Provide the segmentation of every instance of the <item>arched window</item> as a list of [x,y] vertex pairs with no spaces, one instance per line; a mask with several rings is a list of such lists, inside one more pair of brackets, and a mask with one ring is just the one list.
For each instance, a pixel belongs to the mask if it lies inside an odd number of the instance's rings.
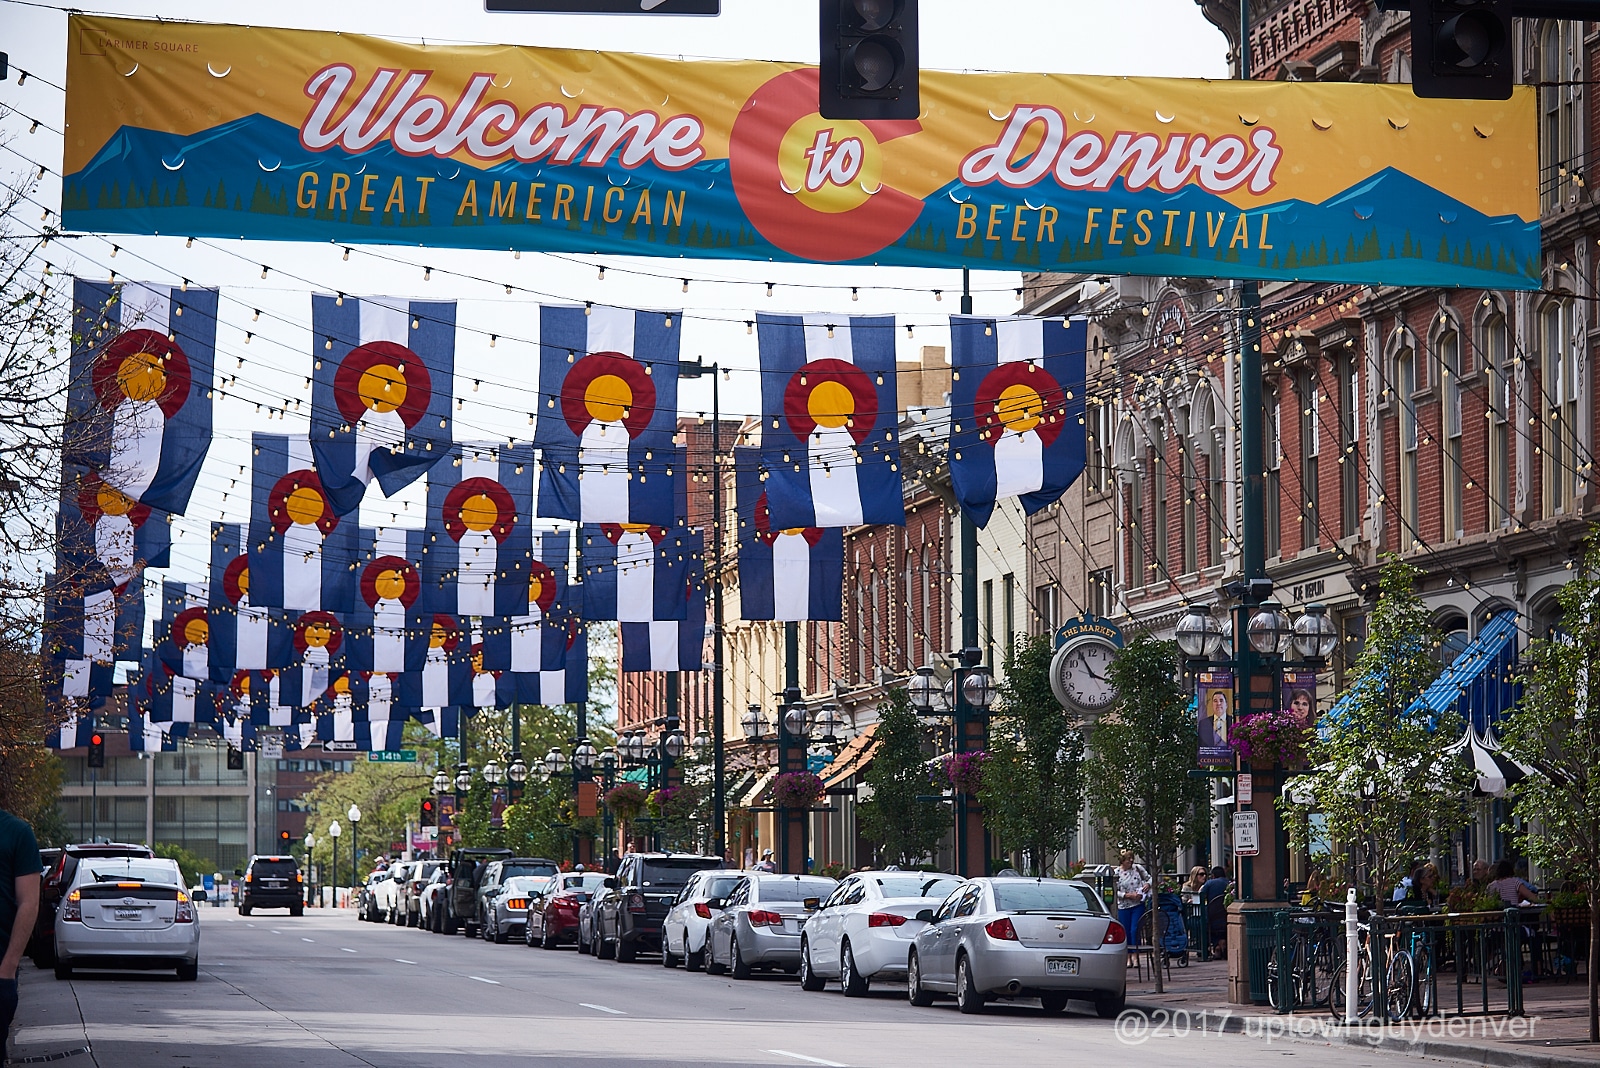
[[1264,422],[1265,439],[1263,453],[1266,467],[1263,497],[1264,511],[1264,550],[1267,557],[1275,557],[1281,554],[1281,470],[1282,450],[1280,401],[1275,381],[1270,381],[1263,386],[1263,397],[1267,417]]
[[864,679],[871,681],[871,669],[882,663],[882,618],[880,604],[881,582],[874,548],[869,557],[870,576],[869,574],[870,627],[867,644],[870,650],[870,659],[867,670],[863,674]]
[[913,618],[911,603],[913,586],[914,556],[908,547],[903,554],[901,584],[898,597],[891,598],[891,604],[899,604],[902,610],[893,613],[895,638],[897,645],[897,659],[901,670],[909,671],[911,665],[910,661],[914,646],[909,633]]
[[1579,23],[1568,21],[1547,21],[1542,27],[1539,40],[1539,63],[1540,79],[1544,84],[1540,91],[1541,135],[1539,139],[1541,200],[1543,210],[1552,210],[1566,203],[1573,192],[1573,167],[1580,154],[1578,140],[1581,130],[1577,117],[1577,86],[1572,84],[1578,63],[1577,44]]
[[1542,360],[1542,378],[1538,420],[1542,426],[1541,440],[1544,469],[1545,515],[1569,511],[1573,505],[1579,473],[1578,440],[1579,436],[1578,411],[1580,369],[1571,331],[1572,304],[1558,300],[1546,304],[1540,314],[1540,340]]
[[1462,376],[1464,372],[1459,335],[1454,329],[1448,329],[1439,334],[1436,345],[1441,370],[1444,396],[1443,426],[1444,430],[1442,483],[1444,492],[1444,515],[1443,538],[1447,540],[1457,539],[1464,534],[1464,503],[1466,475],[1464,466],[1462,406]]
[[1396,355],[1396,373],[1398,398],[1400,459],[1400,543],[1408,549],[1420,544],[1418,485],[1418,419],[1415,407],[1418,379],[1414,350],[1407,346]]
[[920,665],[930,665],[934,662],[935,646],[933,599],[933,570],[930,549],[925,545],[920,552],[920,601],[919,606],[922,656]]
[[1488,381],[1487,487],[1489,496],[1488,525],[1491,530],[1509,524],[1513,502],[1511,494],[1512,442],[1511,421],[1516,418],[1513,369],[1510,353],[1509,335],[1504,315],[1497,310],[1486,318],[1483,325],[1480,359]]
[[858,682],[868,682],[869,669],[868,652],[869,642],[860,639],[866,629],[868,616],[867,601],[867,587],[868,575],[862,567],[859,552],[856,555],[856,579],[853,592],[854,610],[854,623],[858,639],[855,643],[856,653],[856,677]]
[[1192,574],[1198,570],[1199,496],[1201,489],[1196,458],[1196,449],[1209,434],[1202,430],[1198,422],[1204,407],[1200,405],[1192,405],[1189,410],[1187,422],[1188,433],[1179,437],[1177,441],[1180,457],[1180,566],[1183,573]]

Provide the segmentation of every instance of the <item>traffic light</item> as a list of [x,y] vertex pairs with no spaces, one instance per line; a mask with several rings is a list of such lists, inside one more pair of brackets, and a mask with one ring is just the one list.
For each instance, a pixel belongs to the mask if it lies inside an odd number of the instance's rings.
[[1513,87],[1512,6],[1510,0],[1411,0],[1411,18],[1413,91],[1418,98],[1509,99]]
[[820,0],[819,111],[826,119],[916,119],[920,114],[917,0]]
[[104,736],[100,731],[95,731],[90,735],[87,753],[87,764],[89,768],[103,769],[105,765],[105,743]]
[[243,753],[230,745],[227,749],[226,766],[227,770],[244,770],[244,764]]
[[425,798],[421,801],[420,814],[420,827],[436,826],[436,801],[431,798]]
[[278,836],[281,849],[285,852],[289,850],[291,836],[289,830],[280,830]]

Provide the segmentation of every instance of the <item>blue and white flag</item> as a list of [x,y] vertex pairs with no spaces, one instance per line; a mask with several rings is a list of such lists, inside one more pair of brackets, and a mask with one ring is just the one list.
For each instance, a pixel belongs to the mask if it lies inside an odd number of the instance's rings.
[[687,617],[686,577],[690,554],[683,543],[688,531],[681,527],[673,528],[586,524],[581,528],[578,558],[582,571],[582,617],[585,621],[608,620],[635,622],[682,619]]
[[284,612],[252,604],[251,567],[247,529],[241,524],[213,523],[211,529],[211,552],[208,619],[209,655],[212,682],[220,684],[230,683],[239,671],[259,671],[290,666],[294,658],[291,629]]
[[687,610],[685,619],[619,623],[620,669],[624,672],[659,671],[701,671],[705,664],[706,616],[705,580],[701,551],[703,536],[697,533],[684,534],[683,545],[692,551],[686,571],[686,592]]
[[[44,623],[42,647],[47,667],[46,687],[58,687],[64,698],[75,699],[111,696],[115,661],[119,652],[118,635],[122,633],[120,651],[125,653],[138,640],[132,632],[121,633],[118,626],[118,601],[114,592],[108,589],[86,589],[81,583],[65,581],[55,573],[46,575],[44,591]],[[142,607],[142,595],[136,598]]]
[[189,678],[209,681],[211,677],[209,650],[208,590],[206,584],[163,580],[162,585],[162,619],[169,638],[158,647],[158,655],[171,671]]
[[641,523],[669,526],[677,519],[669,471],[673,461],[673,439],[676,430],[680,313],[572,305],[540,307],[540,391],[541,403],[534,436],[543,458],[537,514],[586,523]]
[[421,603],[422,571],[427,533],[421,529],[386,528],[361,528],[358,594],[354,612],[349,617],[347,661],[350,669],[371,672],[420,671],[426,656],[428,623]]
[[230,748],[240,752],[254,752],[257,748],[257,727],[247,718],[228,717],[219,719],[216,729]]
[[108,487],[132,502],[161,512],[183,514],[212,439],[212,406],[218,290],[135,283],[100,283],[74,279],[74,345],[71,357],[66,458],[91,468]]
[[156,722],[178,723],[215,722],[215,708],[209,682],[185,677],[174,673],[163,663],[158,663],[150,675],[150,695],[149,718]]
[[565,621],[572,608],[568,603],[568,564],[572,537],[566,530],[538,532],[532,535],[532,556],[526,602],[518,614],[507,616],[485,617],[483,621],[483,663],[488,670],[522,672],[560,669],[564,666],[567,637]]
[[864,524],[904,525],[899,457],[894,318],[813,314],[802,316],[759,315],[758,327],[762,388],[762,445],[770,472],[766,486],[773,523],[780,527],[840,527]]
[[736,483],[738,527],[738,568],[740,592],[740,613],[742,619],[793,621],[812,620],[837,621],[842,620],[843,530],[839,528],[776,528],[771,519],[758,449],[736,450]]
[[496,681],[501,707],[519,704],[555,705],[585,703],[589,698],[587,631],[582,623],[574,618],[568,621],[565,668],[532,672],[503,672]]
[[534,466],[531,446],[499,443],[459,443],[451,447],[449,458],[428,473],[427,552],[423,567],[423,605],[428,612],[465,616],[517,615],[526,609],[532,559],[531,525]]
[[278,703],[298,708],[313,707],[346,671],[344,660],[345,630],[336,614],[323,611],[301,613],[291,626],[296,659],[293,664],[278,673]]
[[177,748],[177,741],[170,731],[172,724],[155,722],[142,712],[137,710],[130,710],[128,718],[128,745],[132,752],[175,752]]
[[356,511],[370,482],[375,481],[387,496],[415,481],[446,456],[452,437],[450,408],[454,373],[456,305],[452,302],[409,301],[403,298],[315,296],[313,302],[314,366],[310,440],[323,487],[338,515]]
[[1087,328],[1084,320],[1025,318],[995,319],[955,316],[950,319],[952,339],[952,404],[949,460],[957,502],[978,527],[985,527],[997,500],[1018,497],[1029,515],[1056,501],[1084,470],[1086,452],[1085,389]]
[[256,432],[253,437],[252,504],[249,538],[250,597],[253,605],[299,611],[349,612],[354,605],[358,527],[356,516],[340,517],[321,485],[308,439]]
[[428,631],[428,649],[422,670],[393,676],[393,699],[400,707],[410,709],[436,708],[464,703],[458,699],[471,693],[470,634],[457,617],[444,613],[435,613],[430,617]]

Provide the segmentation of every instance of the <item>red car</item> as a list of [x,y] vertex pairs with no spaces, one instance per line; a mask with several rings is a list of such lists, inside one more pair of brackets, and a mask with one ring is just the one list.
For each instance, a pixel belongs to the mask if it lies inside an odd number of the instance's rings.
[[561,942],[577,942],[579,908],[601,887],[606,877],[604,871],[565,872],[550,877],[529,903],[525,928],[525,941],[530,948],[537,944],[546,949],[555,949]]

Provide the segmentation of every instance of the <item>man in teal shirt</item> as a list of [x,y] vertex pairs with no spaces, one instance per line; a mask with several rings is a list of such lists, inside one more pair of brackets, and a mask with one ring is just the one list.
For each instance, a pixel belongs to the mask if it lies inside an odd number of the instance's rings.
[[0,1063],[7,1060],[5,1052],[18,1003],[17,973],[20,962],[35,925],[40,899],[41,858],[34,833],[27,823],[6,811],[0,809]]

